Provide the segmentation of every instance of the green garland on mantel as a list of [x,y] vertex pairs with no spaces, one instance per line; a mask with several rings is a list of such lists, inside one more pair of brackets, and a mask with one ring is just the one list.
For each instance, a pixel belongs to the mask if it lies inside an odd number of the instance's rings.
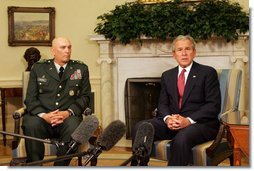
[[144,4],[137,1],[125,3],[125,4],[116,6],[114,10],[99,16],[97,18],[99,22],[94,30],[98,34],[104,35],[106,39],[115,40],[119,40],[122,44],[127,44],[134,40],[138,40],[141,42],[141,37],[146,37],[154,39],[165,40],[170,39],[170,40],[179,35],[191,35],[196,40],[206,40],[212,37],[222,37],[228,42],[235,40],[237,40],[239,35],[247,33],[249,29],[249,17],[248,13],[244,12],[239,4],[240,3],[231,3],[227,0],[203,0],[193,3],[187,3],[180,0],[176,0],[165,3]]

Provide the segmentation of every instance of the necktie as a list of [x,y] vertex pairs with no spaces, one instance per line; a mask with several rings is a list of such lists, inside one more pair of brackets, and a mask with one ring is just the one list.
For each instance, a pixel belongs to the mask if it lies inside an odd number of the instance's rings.
[[59,72],[59,77],[61,80],[64,70],[64,68],[62,67],[60,67]]
[[178,80],[178,85],[179,99],[179,108],[181,108],[182,102],[182,98],[184,93],[185,83],[185,78],[184,74],[186,70],[184,69],[183,69],[180,74]]

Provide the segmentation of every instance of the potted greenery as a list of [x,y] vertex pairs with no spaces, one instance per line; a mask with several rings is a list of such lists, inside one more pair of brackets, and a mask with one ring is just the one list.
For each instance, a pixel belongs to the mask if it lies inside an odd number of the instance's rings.
[[126,44],[133,40],[141,40],[142,37],[146,37],[163,40],[172,39],[176,36],[182,34],[188,34],[192,36],[197,40],[206,40],[212,37],[220,37],[224,38],[228,41],[237,40],[239,35],[248,32],[249,28],[249,15],[243,11],[241,6],[237,3],[231,3],[227,0],[203,0],[197,3],[186,3],[181,0],[176,0],[165,3],[149,4],[138,3],[138,1],[126,3],[115,7],[115,9],[98,17],[99,22],[94,30],[96,34],[101,34],[111,40],[119,40],[121,43]]

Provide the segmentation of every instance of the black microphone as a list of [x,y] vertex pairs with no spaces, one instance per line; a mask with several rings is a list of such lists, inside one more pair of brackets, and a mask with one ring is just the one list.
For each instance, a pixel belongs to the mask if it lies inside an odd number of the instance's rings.
[[97,129],[99,125],[99,121],[98,120],[95,116],[89,115],[90,116],[86,116],[85,118],[75,130],[72,134],[71,137],[72,139],[70,143],[68,144],[69,148],[66,153],[67,155],[71,153],[72,152],[76,151],[79,145],[86,143],[93,134],[96,129]]
[[150,156],[152,148],[154,136],[154,128],[152,124],[147,122],[143,122],[138,128],[133,145],[132,144],[133,155],[119,166],[124,166],[128,164],[131,160],[139,160],[142,158]]
[[122,121],[118,120],[114,121],[109,124],[98,138],[96,142],[95,143],[96,147],[88,150],[91,154],[84,164],[85,167],[90,161],[99,156],[102,152],[103,149],[103,151],[107,151],[109,150],[122,138],[126,131],[126,127],[124,123]]
[[152,124],[147,122],[143,122],[138,128],[133,145],[133,148],[132,148],[135,155],[139,157],[146,157],[150,155],[151,153],[154,136],[154,129]]
[[122,121],[118,120],[116,120],[109,124],[98,138],[96,142],[96,144],[102,148],[102,150],[107,151],[109,150],[122,138],[126,131],[126,127],[124,123]]

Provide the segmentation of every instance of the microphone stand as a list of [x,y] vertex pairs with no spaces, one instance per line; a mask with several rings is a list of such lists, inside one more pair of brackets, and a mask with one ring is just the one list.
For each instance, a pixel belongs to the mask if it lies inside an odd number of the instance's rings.
[[97,164],[97,160],[96,160],[98,156],[102,153],[102,147],[95,147],[97,148],[89,149],[88,150],[89,155],[90,153],[90,157],[85,161],[84,166],[86,166],[91,160],[91,162],[95,161]]
[[130,157],[119,166],[125,166],[138,156],[135,155],[133,155]]
[[134,159],[138,161],[139,163],[140,159],[141,159],[146,156],[147,156],[147,151],[145,147],[142,146],[140,147],[135,151],[134,150],[134,154],[120,165],[121,166],[125,166],[129,163]]
[[52,162],[61,161],[73,158],[74,157],[82,157],[82,156],[90,154],[89,152],[80,152],[78,153],[70,154],[63,156],[61,156],[49,159],[37,161],[28,163],[22,164],[22,166],[33,166],[40,165],[44,163]]
[[0,131],[1,134],[9,135],[11,136],[23,138],[37,141],[49,144],[53,144],[56,145],[57,148],[61,147],[59,146],[64,146],[65,144],[64,142],[50,141],[51,140],[42,139],[34,137],[23,135],[18,134],[14,133],[10,133],[5,131]]

